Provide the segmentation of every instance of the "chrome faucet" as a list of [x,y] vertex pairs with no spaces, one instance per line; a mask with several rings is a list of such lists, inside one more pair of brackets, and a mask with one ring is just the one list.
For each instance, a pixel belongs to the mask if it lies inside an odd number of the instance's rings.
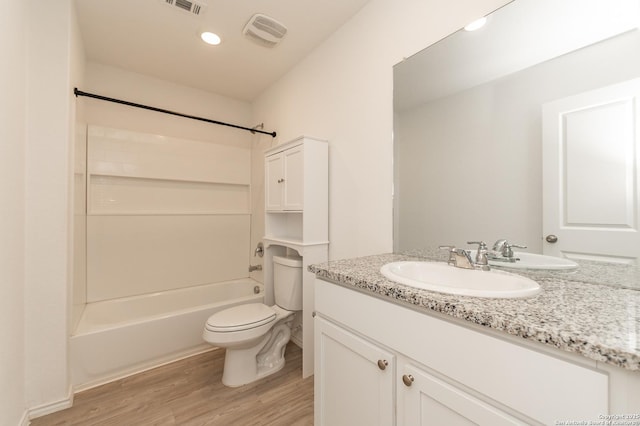
[[527,248],[526,246],[515,244],[511,244],[505,239],[499,239],[493,244],[493,249],[489,256],[492,260],[504,261],[509,262],[515,262],[520,259],[515,257],[512,248]]
[[475,259],[475,268],[487,271],[491,269],[490,268],[488,262],[488,251],[486,243],[483,241],[473,241],[471,242],[467,242],[467,244],[477,244],[478,246]]
[[448,250],[449,256],[447,263],[453,266],[468,269],[473,269],[473,262],[471,258],[470,253],[466,250],[457,248],[454,246],[439,246],[439,249],[444,250]]
[[478,249],[475,257],[475,261],[471,258],[471,254],[468,250],[457,248],[454,246],[439,246],[439,249],[448,250],[449,253],[448,264],[457,267],[467,269],[478,269],[486,271],[491,270],[488,264],[487,251],[487,245],[481,241],[479,242],[468,242],[468,244],[478,244]]

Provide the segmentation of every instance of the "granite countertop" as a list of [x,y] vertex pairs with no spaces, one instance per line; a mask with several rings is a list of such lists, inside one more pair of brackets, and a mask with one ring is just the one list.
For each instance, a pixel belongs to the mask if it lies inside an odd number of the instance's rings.
[[[354,287],[377,295],[397,303],[412,305],[426,311],[434,311],[570,352],[574,352],[591,359],[635,371],[640,371],[640,291],[633,289],[637,282],[628,271],[628,267],[604,267],[586,262],[574,273],[554,273],[524,270],[512,271],[518,274],[527,276],[539,283],[543,291],[529,299],[494,299],[451,295],[413,288],[386,279],[379,271],[384,264],[397,261],[412,260],[443,261],[443,254],[425,252],[406,254],[385,254],[330,262],[309,266],[309,270],[319,277],[349,287]],[[605,284],[599,284],[594,281],[606,282],[607,271],[613,277]]]

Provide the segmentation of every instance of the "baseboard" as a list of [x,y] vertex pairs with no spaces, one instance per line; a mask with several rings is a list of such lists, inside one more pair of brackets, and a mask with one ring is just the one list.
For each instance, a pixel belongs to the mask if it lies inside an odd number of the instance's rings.
[[218,349],[208,344],[203,344],[185,351],[165,357],[152,359],[134,366],[117,372],[112,374],[102,376],[86,383],[78,384],[74,386],[74,392],[76,393],[84,391],[118,380],[156,368],[187,358],[207,352]]
[[41,405],[37,407],[30,408],[28,411],[28,419],[32,419],[36,418],[59,411],[64,409],[69,408],[73,405],[73,400],[74,394],[71,386],[70,386],[67,393],[67,397],[63,399],[45,404]]
[[302,349],[303,347],[302,341],[297,336],[293,336],[293,334],[290,339],[295,345]]
[[23,413],[23,415],[18,424],[18,426],[27,426],[30,424],[29,417],[29,411],[27,410],[26,409]]

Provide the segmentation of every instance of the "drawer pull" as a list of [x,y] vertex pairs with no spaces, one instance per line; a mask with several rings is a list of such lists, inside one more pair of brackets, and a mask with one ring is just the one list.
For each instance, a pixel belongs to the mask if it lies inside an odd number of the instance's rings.
[[411,375],[403,375],[402,378],[404,384],[408,387],[410,387],[412,384],[414,380],[414,377]]
[[388,365],[388,362],[385,360],[379,360],[378,359],[377,364],[380,370],[385,370]]

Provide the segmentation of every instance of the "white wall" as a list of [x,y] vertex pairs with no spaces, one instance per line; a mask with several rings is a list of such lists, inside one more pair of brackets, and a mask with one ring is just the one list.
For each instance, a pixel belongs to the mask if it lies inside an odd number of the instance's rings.
[[0,313],[0,386],[0,425],[19,425],[23,420],[26,412],[24,374],[25,370],[24,353],[24,265],[25,199],[24,194],[25,178],[26,104],[24,94],[26,90],[26,26],[27,22],[26,3],[7,0],[0,0],[0,7],[3,11],[0,15],[0,51],[3,57],[0,69],[0,152],[0,228]]
[[67,358],[67,339],[69,303],[69,291],[72,279],[72,198],[71,193],[72,159],[71,113],[73,62],[72,47],[77,41],[72,30],[72,4],[71,0],[54,2],[33,0],[28,2],[29,28],[27,87],[26,98],[28,111],[26,151],[25,228],[25,322],[26,402],[33,416],[69,405],[70,395]]
[[[73,283],[69,289],[70,296],[71,310],[68,332],[69,336],[75,328],[80,318],[86,302],[86,166],[86,129],[83,104],[72,97],[70,101],[71,107],[72,132],[73,160],[73,173],[71,177],[71,182],[73,194],[73,253],[72,257],[73,269]],[[71,23],[71,59],[70,80],[77,86],[83,86],[84,80],[86,59],[76,14],[73,7]]]
[[467,241],[484,241],[490,244],[499,238],[506,238],[513,243],[527,245],[534,251],[541,252],[541,146],[538,133],[529,119],[529,103],[508,102],[526,96],[524,91],[506,92],[491,87],[481,86],[427,105],[397,114],[396,137],[398,153],[396,160],[399,167],[398,192],[399,206],[397,216],[399,222],[398,247],[400,251],[451,244],[460,247],[467,247]]
[[[277,143],[283,143],[303,134],[329,140],[330,196],[330,259],[336,259],[392,251],[392,139],[393,123],[392,100],[392,67],[397,62],[456,30],[473,19],[492,11],[507,2],[503,0],[428,0],[372,0],[362,10],[278,82],[261,95],[254,104],[254,121],[261,121],[278,132]],[[260,148],[265,144],[261,139]]]

